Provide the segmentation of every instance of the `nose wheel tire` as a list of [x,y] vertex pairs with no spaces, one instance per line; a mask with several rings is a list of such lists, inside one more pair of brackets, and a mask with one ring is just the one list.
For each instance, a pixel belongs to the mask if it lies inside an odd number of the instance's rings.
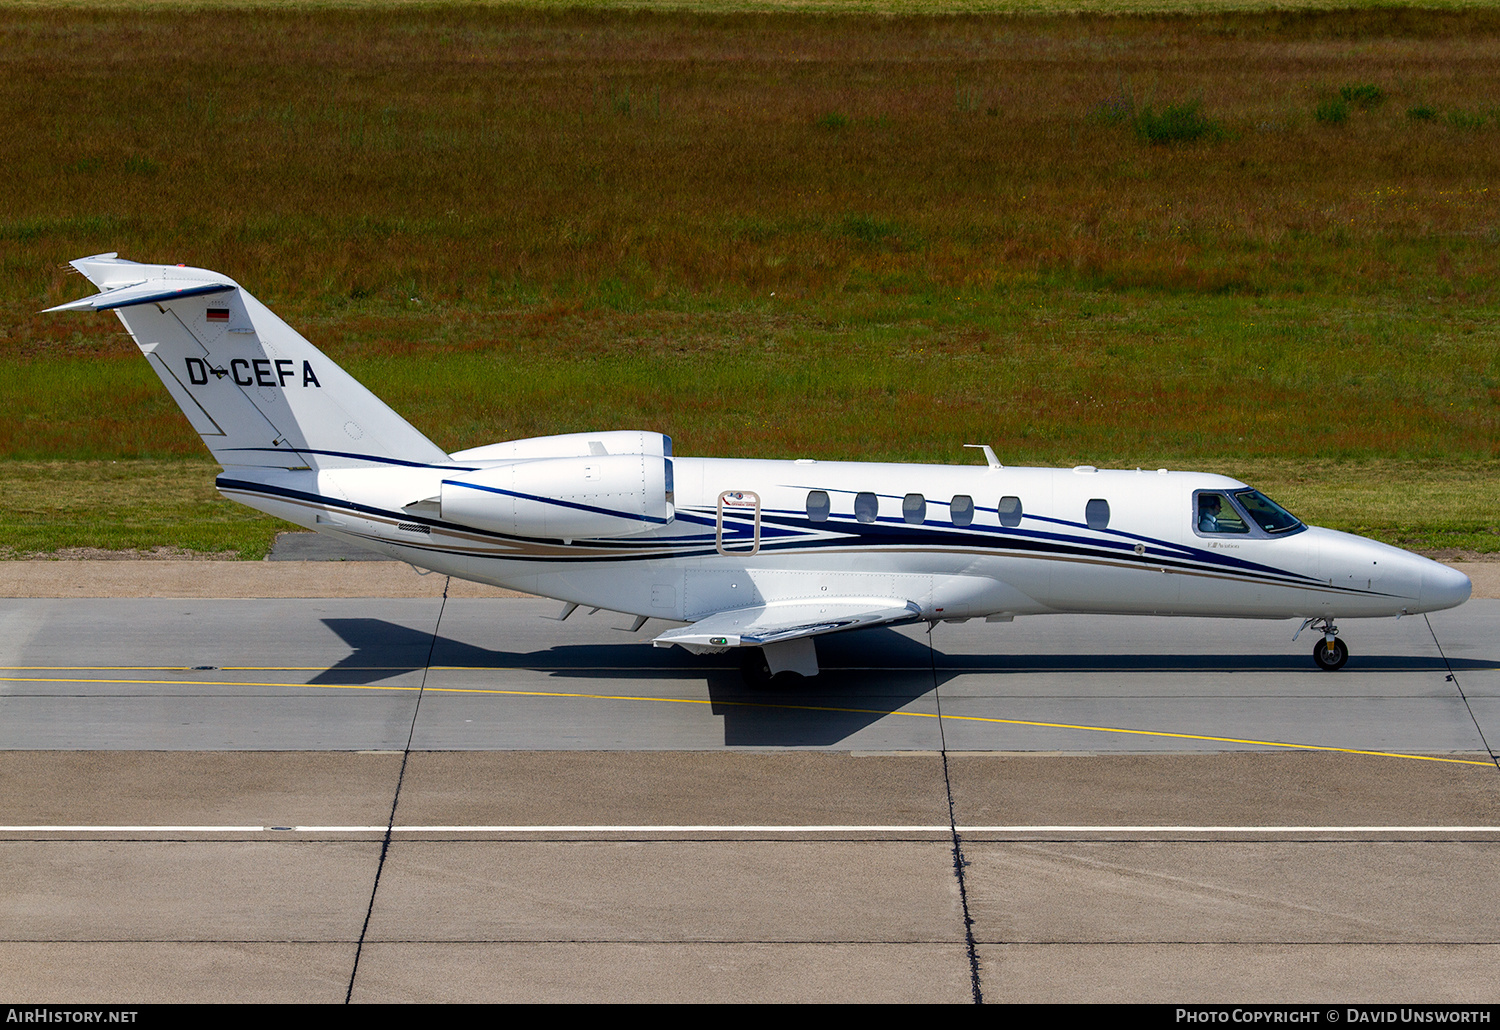
[[1344,666],[1348,659],[1349,651],[1342,639],[1334,638],[1331,642],[1325,639],[1317,640],[1313,650],[1313,658],[1318,667],[1326,671],[1336,671]]

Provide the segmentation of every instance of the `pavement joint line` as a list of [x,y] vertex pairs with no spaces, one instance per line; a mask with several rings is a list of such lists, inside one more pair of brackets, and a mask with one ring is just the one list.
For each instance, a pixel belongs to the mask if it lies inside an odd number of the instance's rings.
[[1490,755],[1492,763],[1500,770],[1500,758],[1490,746],[1483,729],[1467,694],[1464,690],[1454,669],[1445,652],[1428,615],[1424,612],[1423,620],[1444,664],[1448,671],[1447,680],[1452,683],[1467,711],[1478,735],[1481,744]]
[[974,932],[974,919],[971,912],[964,870],[968,864],[963,855],[962,836],[956,821],[956,809],[950,772],[945,727],[942,721],[942,695],[936,669],[935,650],[932,643],[932,630],[936,624],[930,624],[927,637],[928,653],[933,681],[933,694],[935,710],[939,717],[938,726],[944,786],[946,797],[953,869],[959,891],[967,960],[970,974],[972,1002],[977,1005],[984,1004],[981,969]]
[[572,692],[426,686],[425,681],[418,685],[342,684],[334,683],[286,683],[131,679],[81,679],[46,677],[0,677],[0,683],[59,683],[221,687],[232,688],[308,688],[346,690],[418,692],[524,697],[641,702],[751,708],[787,711],[803,711],[949,720],[979,723],[1201,741],[1305,751],[1336,753],[1496,768],[1495,759],[1483,761],[1323,745],[1118,727],[897,710],[742,701],[727,699],[633,696]]
[[442,596],[424,663],[416,701],[413,707],[407,740],[402,751],[402,760],[397,774],[390,812],[387,820],[369,902],[356,948],[345,998],[346,1006],[352,1003],[352,994],[357,977],[363,948],[367,936],[381,877],[388,853],[405,774],[411,751],[424,688],[431,669],[431,660],[434,655],[443,616],[448,599],[451,577],[444,577]]

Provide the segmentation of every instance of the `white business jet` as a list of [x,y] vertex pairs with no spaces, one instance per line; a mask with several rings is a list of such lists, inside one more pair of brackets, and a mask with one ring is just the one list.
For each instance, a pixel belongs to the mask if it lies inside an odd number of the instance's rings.
[[1186,472],[1005,468],[986,445],[984,466],[674,458],[670,438],[653,432],[617,431],[533,438],[446,454],[232,280],[206,269],[130,262],[110,253],[71,262],[102,292],[48,310],[115,311],[224,472],[216,480],[222,494],[259,510],[423,568],[561,600],[563,619],[581,604],[634,615],[636,631],[650,618],[685,624],[658,634],[652,643],[706,654],[740,648],[749,679],[818,672],[814,637],[860,627],[1053,613],[1129,614],[1295,619],[1316,630],[1315,662],[1334,671],[1348,659],[1335,617],[1394,617],[1458,606],[1471,595],[1469,578],[1434,561],[1364,538],[1306,525],[1261,493],[1229,477]]

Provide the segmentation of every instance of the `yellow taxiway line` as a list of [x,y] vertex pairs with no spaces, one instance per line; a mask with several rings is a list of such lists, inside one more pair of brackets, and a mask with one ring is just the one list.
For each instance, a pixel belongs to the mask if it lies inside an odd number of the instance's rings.
[[[1494,767],[1493,761],[1450,758],[1310,744],[1118,727],[895,710],[675,697],[656,697],[572,692],[402,685],[282,683],[116,678],[0,677],[0,683],[88,683],[125,685],[290,688],[447,693],[582,700],[598,700],[739,707],[776,710],[896,716],[1127,735],[1371,756],[1443,763]],[[117,671],[124,667],[67,667],[71,671]],[[64,671],[63,667],[7,667],[19,671]],[[281,668],[274,671],[335,671],[322,668]],[[260,668],[241,667],[240,671],[273,671],[269,666]],[[363,671],[379,671],[393,668],[412,669],[405,667],[367,667]],[[467,667],[432,667],[448,671],[461,670]],[[483,671],[497,671],[490,666]]]

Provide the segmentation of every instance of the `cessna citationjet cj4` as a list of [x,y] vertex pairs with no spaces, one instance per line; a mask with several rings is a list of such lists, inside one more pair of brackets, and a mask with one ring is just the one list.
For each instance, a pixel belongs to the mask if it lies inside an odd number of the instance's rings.
[[816,675],[815,636],[861,627],[1052,613],[1091,613],[1298,619],[1318,633],[1313,658],[1325,670],[1339,669],[1348,657],[1335,617],[1395,617],[1457,606],[1471,595],[1469,578],[1434,561],[1363,538],[1306,525],[1261,493],[1229,477],[1185,472],[1004,468],[987,445],[983,467],[674,457],[670,439],[656,432],[616,431],[524,439],[446,454],[231,279],[204,269],[130,262],[108,253],[71,262],[102,292],[49,310],[114,311],[224,471],[216,481],[221,493],[256,509],[427,569],[561,600],[563,619],[581,604],[676,624],[652,641],[701,653],[741,648],[751,678],[787,672]]

